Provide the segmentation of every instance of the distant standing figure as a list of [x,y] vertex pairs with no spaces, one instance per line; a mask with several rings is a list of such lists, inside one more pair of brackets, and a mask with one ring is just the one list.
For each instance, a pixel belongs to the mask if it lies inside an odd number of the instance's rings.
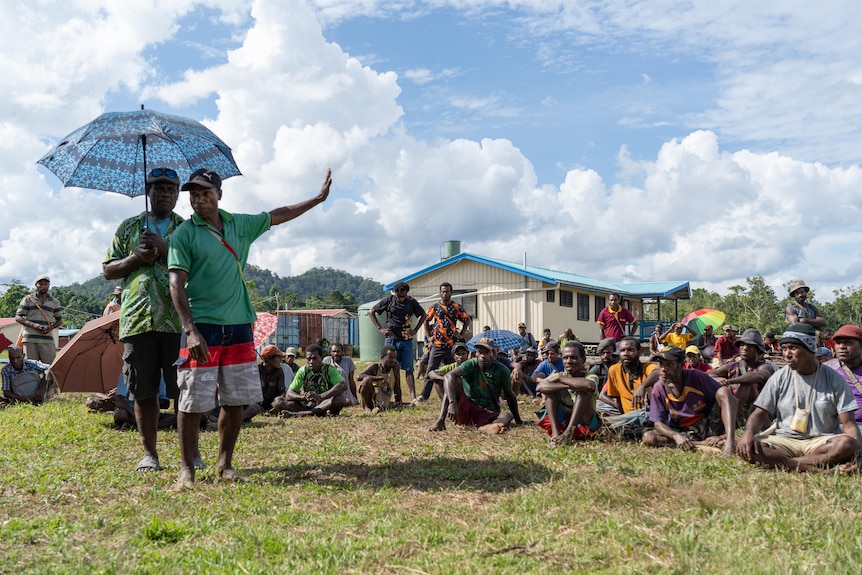
[[597,321],[601,329],[601,338],[613,337],[618,343],[624,337],[630,334],[634,334],[638,324],[637,321],[628,309],[620,305],[620,296],[616,293],[611,293],[608,298],[608,306],[600,311]]
[[527,329],[526,323],[522,322],[518,324],[518,333],[523,339],[524,337],[524,342],[521,346],[519,350],[520,353],[525,353],[528,348],[537,348],[538,343],[532,333],[530,333]]
[[[371,309],[368,316],[379,332],[385,336],[384,344],[394,346],[398,352],[399,362],[404,372],[410,395],[412,401],[416,399],[414,373],[414,364],[413,337],[418,331],[426,320],[426,312],[413,297],[408,295],[410,288],[406,282],[400,281],[393,286],[393,293],[383,298]],[[387,312],[386,327],[381,327],[377,315]],[[400,386],[394,390],[396,403],[401,403],[402,399]],[[411,316],[420,318],[414,329],[411,323]]]
[[[449,282],[442,282],[439,287],[440,300],[427,310],[425,328],[431,342],[427,367],[427,371],[436,370],[440,365],[451,364],[454,360],[452,349],[455,344],[463,340],[464,333],[470,328],[472,319],[469,314],[456,302],[451,299],[453,287]],[[415,402],[421,402],[429,399],[434,382],[425,376],[423,389]],[[442,384],[437,391],[442,396]],[[457,328],[457,322],[461,322],[461,330]]]
[[56,356],[56,347],[52,333],[56,329],[62,325],[62,308],[59,302],[48,293],[50,286],[50,278],[46,275],[39,275],[35,281],[35,292],[24,297],[19,304],[15,318],[16,322],[22,325],[24,331],[22,341],[26,358],[51,364]]
[[664,327],[662,323],[656,323],[654,326],[654,331],[649,340],[650,346],[650,352],[651,356],[658,354],[663,345],[661,341],[662,336]]
[[121,311],[122,293],[122,286],[116,286],[113,291],[112,299],[105,307],[103,311],[102,316],[106,316]]
[[786,308],[785,313],[786,320],[790,325],[800,323],[811,325],[817,330],[822,329],[826,326],[826,321],[817,308],[813,304],[806,302],[807,295],[810,289],[802,280],[795,280],[790,283],[789,290],[789,294],[793,300]]

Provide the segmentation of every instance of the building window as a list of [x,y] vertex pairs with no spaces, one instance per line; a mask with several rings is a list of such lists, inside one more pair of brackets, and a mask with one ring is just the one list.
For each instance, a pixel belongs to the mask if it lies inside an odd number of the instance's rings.
[[475,290],[458,290],[453,292],[453,296],[459,294],[464,294],[468,293],[474,295],[462,295],[454,300],[460,302],[461,306],[468,315],[472,318],[477,318],[477,295],[475,295]]
[[585,294],[578,294],[577,297],[578,302],[577,305],[577,320],[582,321],[589,321],[589,296]]
[[573,307],[573,292],[565,290],[560,290],[560,306],[565,307]]
[[595,304],[594,308],[595,316],[595,320],[598,321],[598,317],[602,309],[606,308],[606,299],[604,296],[600,296],[596,295],[595,298]]
[[554,303],[555,301],[555,291],[553,290],[547,290],[546,293],[546,302],[549,303]]

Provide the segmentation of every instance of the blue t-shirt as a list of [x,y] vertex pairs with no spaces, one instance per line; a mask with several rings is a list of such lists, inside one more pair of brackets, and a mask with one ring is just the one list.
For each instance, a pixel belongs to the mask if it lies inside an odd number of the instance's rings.
[[557,361],[552,364],[547,360],[543,360],[536,369],[533,373],[535,376],[535,373],[542,373],[546,377],[554,373],[564,373],[565,371],[562,359],[560,356]]

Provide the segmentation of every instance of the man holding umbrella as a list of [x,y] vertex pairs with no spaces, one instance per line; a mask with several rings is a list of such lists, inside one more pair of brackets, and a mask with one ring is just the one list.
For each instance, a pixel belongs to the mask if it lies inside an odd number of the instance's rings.
[[173,365],[179,353],[181,323],[170,298],[167,261],[170,239],[184,218],[173,212],[176,205],[180,181],[176,171],[165,168],[155,168],[146,176],[146,189],[150,205],[149,211],[124,220],[119,226],[103,263],[103,276],[110,280],[122,279],[122,291],[127,295],[121,299],[119,336],[124,345],[124,364],[123,371],[129,391],[129,399],[134,400],[135,418],[145,455],[135,469],[139,472],[158,471],[160,467],[156,446],[157,431],[160,413],[159,396],[160,381],[164,378],[167,396],[176,400],[178,396],[176,367]]
[[263,400],[251,328],[256,318],[243,278],[243,271],[252,242],[273,226],[292,220],[327,200],[331,185],[331,170],[327,174],[319,194],[300,203],[257,214],[232,214],[218,208],[222,196],[221,179],[213,170],[201,169],[193,172],[183,189],[189,191],[194,215],[178,229],[170,244],[169,261],[171,297],[182,321],[186,342],[179,355],[185,361],[178,369],[180,391],[178,421],[182,469],[175,487],[182,489],[193,487],[195,476],[194,456],[197,452],[199,433],[199,414],[209,412],[220,403],[218,457],[216,474],[217,480],[236,480],[238,475],[232,464],[233,453],[242,421],[243,405],[259,403]]

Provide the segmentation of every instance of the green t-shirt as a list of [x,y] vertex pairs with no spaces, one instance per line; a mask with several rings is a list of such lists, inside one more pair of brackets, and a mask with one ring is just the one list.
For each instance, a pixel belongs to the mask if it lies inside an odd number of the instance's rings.
[[327,364],[323,364],[320,372],[314,372],[306,366],[299,368],[289,389],[292,391],[299,393],[311,392],[321,394],[329,390],[340,382],[344,381],[337,367]]
[[[185,270],[188,274],[186,289],[193,317],[195,322],[222,325],[235,325],[254,322],[256,318],[241,272],[246,264],[251,243],[270,228],[271,222],[270,213],[264,212],[256,215],[244,214],[232,214],[219,209],[224,227],[224,236],[196,215],[184,222],[175,232],[169,249],[168,268]],[[236,255],[222,243],[222,237]]]
[[465,394],[475,404],[493,411],[500,411],[499,398],[503,390],[512,390],[510,373],[507,367],[498,361],[493,361],[487,371],[480,370],[477,358],[465,360],[459,367],[463,374],[462,383]]
[[[142,265],[125,277],[122,284],[123,290],[120,312],[120,339],[143,333],[154,332],[179,333],[181,329],[181,322],[170,297],[167,258],[159,258],[151,265]],[[119,226],[104,259],[105,263],[128,257],[141,242],[146,223],[147,213],[143,212],[137,216],[124,220]],[[163,238],[170,247],[173,234],[184,220],[179,214],[172,213]]]

